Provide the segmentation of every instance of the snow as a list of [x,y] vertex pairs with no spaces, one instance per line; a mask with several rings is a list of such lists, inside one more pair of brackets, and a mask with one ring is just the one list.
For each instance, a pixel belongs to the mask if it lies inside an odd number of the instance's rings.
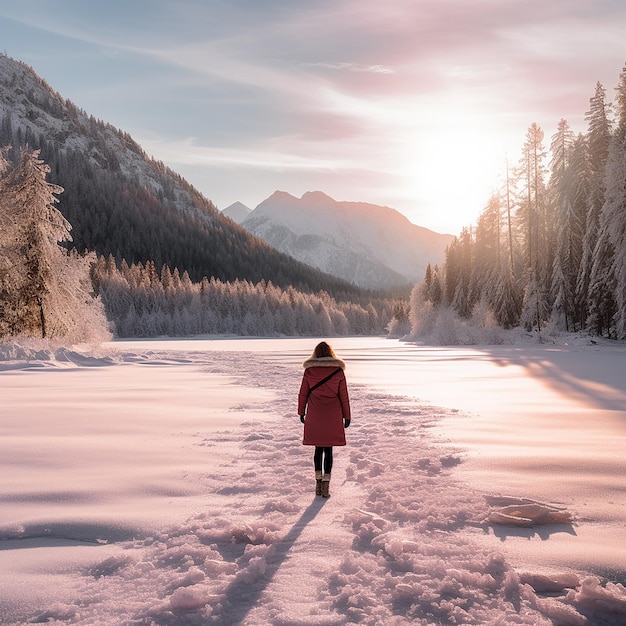
[[422,280],[428,263],[442,262],[446,245],[451,242],[453,236],[440,234],[414,224],[394,209],[362,202],[336,201],[322,192],[308,192],[297,198],[285,192],[277,191],[258,205],[240,224],[281,251],[321,270],[367,288],[379,289],[395,285],[407,285]]
[[[348,446],[336,450],[330,499],[315,498],[311,448],[301,446],[301,426],[294,407],[304,359],[310,355],[314,339],[209,339],[133,341],[67,348],[31,343],[0,344],[0,431],[4,447],[0,462],[0,623],[127,624],[607,624],[626,624],[626,504],[623,497],[623,446],[626,410],[623,345],[509,346],[452,349],[417,346],[379,338],[340,338],[331,343],[346,362],[354,419],[347,432]],[[541,501],[573,514],[574,522],[519,528],[488,523],[489,513],[512,502],[504,495]]]

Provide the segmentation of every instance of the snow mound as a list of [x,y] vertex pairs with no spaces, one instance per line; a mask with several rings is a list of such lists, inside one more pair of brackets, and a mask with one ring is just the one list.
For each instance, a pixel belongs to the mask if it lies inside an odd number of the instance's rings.
[[488,521],[495,524],[526,527],[530,527],[538,525],[557,524],[570,524],[573,519],[571,513],[560,507],[523,498],[504,497],[487,499],[492,502],[498,501],[507,502],[506,506],[492,510],[488,516]]
[[61,367],[65,366],[94,367],[111,365],[115,363],[114,359],[108,355],[96,355],[97,349],[88,345],[70,348],[58,345],[53,342],[42,339],[20,339],[0,341],[0,371],[12,369],[26,369],[34,367]]

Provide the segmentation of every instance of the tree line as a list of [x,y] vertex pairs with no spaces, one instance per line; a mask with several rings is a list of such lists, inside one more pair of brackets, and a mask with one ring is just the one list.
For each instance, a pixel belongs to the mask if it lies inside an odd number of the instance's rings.
[[[328,334],[385,332],[386,298],[362,290],[284,255],[221,215],[214,205],[171,169],[149,157],[129,135],[90,116],[55,92],[26,65],[0,54],[0,109],[0,145],[4,145],[0,167],[0,336],[33,336],[83,338],[93,329],[105,326],[103,305],[115,330],[125,336],[173,333],[218,332],[268,334]],[[212,293],[211,308],[201,312],[193,306],[208,304],[207,293]],[[150,276],[150,289],[135,275],[147,272]],[[153,275],[165,281],[161,294]],[[196,290],[201,296],[200,300],[187,297]],[[244,304],[253,307],[241,315]]]
[[98,257],[94,252],[80,254],[72,246],[71,225],[56,207],[63,188],[47,180],[51,168],[40,157],[39,150],[21,149],[15,167],[8,162],[6,148],[0,153],[0,337],[37,337],[76,341],[95,341],[110,338],[110,330],[120,337],[183,336],[203,334],[235,334],[247,336],[322,336],[383,334],[393,312],[396,299],[380,297],[372,298],[363,293],[353,300],[338,300],[325,291],[303,292],[290,285],[286,289],[264,280],[256,282],[245,280],[224,281],[214,276],[193,282],[188,272],[164,264],[158,269],[154,261],[128,263],[124,258],[119,264],[112,254]]
[[299,291],[292,286],[283,289],[264,279],[256,283],[245,280],[223,281],[215,277],[203,277],[201,281],[193,282],[186,270],[181,274],[177,268],[172,269],[165,265],[158,270],[154,262],[128,264],[124,260],[119,268],[113,257],[100,257],[92,266],[92,280],[107,312],[107,317],[114,325],[116,335],[120,337],[181,336],[208,334],[235,334],[245,336],[307,336],[382,335],[392,316],[395,300],[382,298],[372,299],[366,303],[337,300],[324,291],[313,294]]
[[574,134],[565,118],[560,121],[547,150],[542,129],[534,122],[527,131],[520,160],[514,168],[509,168],[501,189],[490,197],[475,226],[464,228],[448,247],[442,266],[428,266],[423,283],[414,288],[411,298],[412,335],[428,334],[426,319],[435,320],[437,311],[445,316],[452,312],[462,320],[488,315],[501,327],[507,329],[521,326],[528,330],[581,331],[617,339],[626,339],[626,65],[620,76],[613,103],[608,103],[605,88],[598,82],[586,114],[587,132]]

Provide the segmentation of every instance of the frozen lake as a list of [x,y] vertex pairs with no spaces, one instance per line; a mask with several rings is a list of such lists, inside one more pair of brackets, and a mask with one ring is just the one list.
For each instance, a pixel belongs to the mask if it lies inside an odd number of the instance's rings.
[[[491,596],[496,567],[487,555],[500,551],[517,572],[590,574],[623,583],[626,569],[626,501],[624,490],[626,409],[625,348],[619,345],[422,348],[383,338],[338,338],[331,342],[345,363],[354,416],[346,448],[338,450],[332,498],[321,506],[307,491],[310,455],[300,444],[300,425],[295,412],[301,365],[317,341],[308,339],[217,339],[114,342],[96,349],[5,354],[0,361],[0,425],[3,442],[0,490],[0,624],[15,624],[34,616],[83,624],[117,624],[149,617],[159,624],[258,623],[336,624],[389,622],[388,611],[410,601],[427,617],[433,609],[463,621],[469,595],[475,620],[506,619],[512,577],[496,603]],[[482,524],[486,510],[483,494],[525,497],[563,506],[574,515],[575,524],[526,528]],[[567,601],[581,610],[594,608],[588,588]],[[543,624],[532,601],[516,624]],[[626,614],[626,596],[619,586],[606,594]],[[451,606],[446,589],[456,584],[470,585]],[[542,614],[563,617],[561,604],[540,605]],[[384,559],[373,569],[370,544],[382,546]],[[250,543],[242,555],[226,547],[242,539]],[[319,585],[310,588],[302,577],[315,570]],[[255,590],[245,602],[239,600],[244,582]],[[391,574],[386,570],[396,561],[401,569]],[[484,597],[470,589],[485,584]]]
[[[465,450],[464,461],[455,471],[459,477],[486,494],[505,494],[563,504],[581,519],[573,534],[556,533],[547,541],[536,531],[516,530],[495,539],[523,564],[570,566],[598,572],[613,570],[626,577],[626,349],[623,345],[581,346],[528,345],[475,347],[424,347],[381,338],[336,338],[332,343],[348,364],[349,382],[458,411],[441,419],[435,431],[441,439]],[[248,350],[263,353],[265,358],[297,367],[315,343],[311,339],[268,340],[234,340],[209,341],[200,349],[233,351]]]

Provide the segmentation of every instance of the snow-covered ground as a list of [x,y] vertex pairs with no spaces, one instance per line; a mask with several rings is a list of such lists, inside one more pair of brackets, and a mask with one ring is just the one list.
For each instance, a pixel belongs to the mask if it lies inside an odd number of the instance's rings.
[[[311,449],[300,444],[302,427],[294,411],[301,366],[316,342],[310,339],[224,339],[116,342],[96,348],[60,350],[0,344],[0,624],[39,622],[89,625],[278,624],[626,624],[626,500],[624,493],[626,412],[625,347],[608,345],[522,346],[453,349],[420,347],[377,338],[341,338],[332,342],[345,361],[354,416],[346,447],[336,451],[330,499],[315,498]],[[573,514],[573,522],[519,528],[490,523],[489,514],[509,502],[492,498],[505,495],[541,500]]]

